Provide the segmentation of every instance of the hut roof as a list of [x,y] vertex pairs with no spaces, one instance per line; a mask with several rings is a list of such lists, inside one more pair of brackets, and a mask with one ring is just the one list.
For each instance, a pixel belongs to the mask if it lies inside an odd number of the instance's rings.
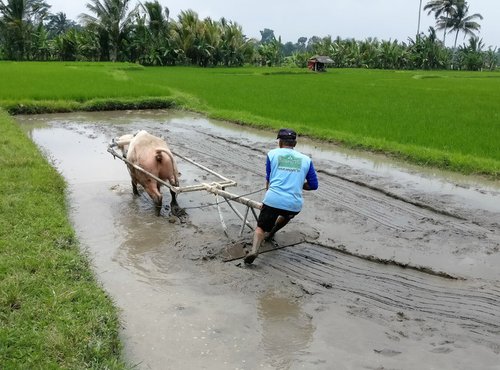
[[315,61],[320,63],[327,64],[334,63],[334,62],[330,57],[326,56],[315,55],[308,60],[311,61]]

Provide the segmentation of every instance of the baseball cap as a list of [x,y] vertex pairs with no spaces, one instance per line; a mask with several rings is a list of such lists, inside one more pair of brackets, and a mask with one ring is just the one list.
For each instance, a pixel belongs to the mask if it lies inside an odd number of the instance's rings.
[[296,132],[290,129],[286,128],[283,128],[279,130],[277,137],[277,139],[286,140],[296,140],[297,135]]

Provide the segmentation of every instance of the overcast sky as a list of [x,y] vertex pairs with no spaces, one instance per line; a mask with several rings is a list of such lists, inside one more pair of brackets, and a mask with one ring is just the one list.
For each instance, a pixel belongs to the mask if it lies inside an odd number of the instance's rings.
[[[180,11],[191,9],[198,13],[200,19],[207,17],[217,20],[224,17],[241,25],[246,36],[260,40],[260,31],[266,28],[273,30],[276,37],[281,36],[283,43],[290,41],[296,43],[299,37],[328,36],[364,40],[369,37],[375,37],[381,40],[396,40],[407,43],[409,37],[414,39],[417,32],[419,0],[300,0],[256,0],[248,1],[226,0],[159,0],[160,4],[169,8],[171,18],[176,19]],[[481,28],[479,35],[486,46],[500,46],[500,0],[468,0],[470,14],[479,13],[485,18],[480,22]],[[77,20],[79,14],[88,12],[85,6],[88,1],[60,0],[45,0],[51,7],[51,13],[64,12],[71,20]],[[428,16],[426,11],[421,13],[421,31],[427,34],[429,26],[435,26],[435,21],[433,15]],[[468,40],[460,33],[458,41],[459,45]],[[455,36],[447,36],[447,44],[451,46]],[[423,0],[422,8],[429,0]],[[442,39],[442,31],[438,36]],[[136,0],[130,2],[136,4]]]

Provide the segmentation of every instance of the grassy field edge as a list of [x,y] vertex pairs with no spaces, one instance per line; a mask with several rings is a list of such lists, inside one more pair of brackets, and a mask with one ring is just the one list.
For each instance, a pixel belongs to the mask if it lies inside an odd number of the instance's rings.
[[500,178],[500,162],[498,108],[499,74],[494,72],[410,71],[391,71],[356,69],[330,69],[326,74],[315,74],[301,69],[244,67],[240,68],[145,67],[127,63],[40,62],[0,62],[0,105],[11,114],[48,113],[59,112],[169,108],[185,109],[204,114],[212,118],[273,130],[286,125],[296,129],[300,135],[336,143],[347,147],[383,153],[411,163],[469,174],[485,175],[494,179]]
[[210,118],[217,119],[268,130],[277,130],[283,127],[292,127],[299,131],[301,136],[335,144],[353,149],[383,154],[410,163],[428,167],[432,167],[460,173],[467,175],[480,175],[492,179],[500,179],[500,162],[492,159],[466,155],[412,145],[407,145],[382,139],[360,136],[333,130],[316,130],[300,124],[290,124],[289,122],[267,119],[242,112],[222,111],[214,109],[201,109],[195,106],[192,110],[205,114]]
[[62,113],[80,111],[101,111],[151,109],[184,109],[204,114],[211,118],[269,130],[276,130],[282,127],[289,126],[296,128],[302,136],[333,143],[350,148],[380,153],[418,165],[449,170],[469,175],[482,175],[489,178],[500,179],[500,161],[427,148],[411,145],[406,145],[381,139],[360,136],[332,130],[325,131],[312,130],[304,125],[295,125],[285,121],[273,120],[257,116],[244,112],[220,110],[206,106],[193,97],[179,93],[174,96],[166,97],[153,97],[93,99],[83,102],[59,100],[54,101],[48,100],[1,101],[0,105],[12,115],[25,114]]
[[93,274],[89,258],[80,246],[68,218],[68,206],[66,198],[66,183],[60,174],[50,165],[31,140],[25,135],[8,114],[0,108],[0,127],[2,134],[0,141],[0,182],[2,186],[0,230],[0,368],[60,368],[83,369],[122,369],[126,367],[121,358],[118,311]]

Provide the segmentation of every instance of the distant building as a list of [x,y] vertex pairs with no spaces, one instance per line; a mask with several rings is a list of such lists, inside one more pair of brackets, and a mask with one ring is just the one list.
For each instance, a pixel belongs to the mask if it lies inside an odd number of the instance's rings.
[[329,64],[333,64],[334,62],[330,57],[326,56],[321,56],[317,55],[312,57],[308,60],[308,68],[313,71],[319,72],[323,72],[326,71],[326,66]]

